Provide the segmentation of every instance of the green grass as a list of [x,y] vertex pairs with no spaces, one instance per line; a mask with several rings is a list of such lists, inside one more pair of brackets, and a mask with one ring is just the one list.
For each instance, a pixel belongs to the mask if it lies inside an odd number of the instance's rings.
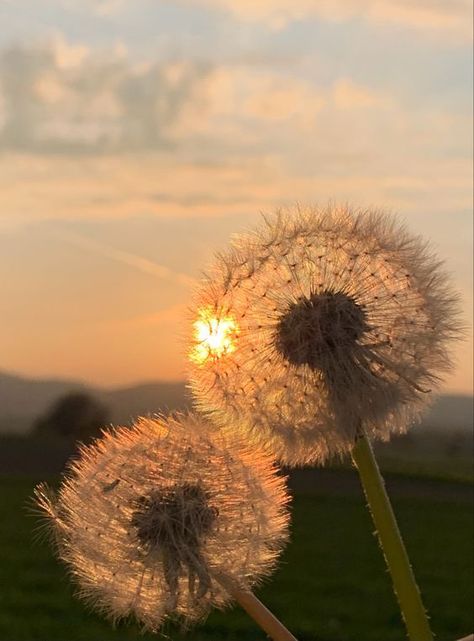
[[[372,533],[373,527],[361,497],[296,496],[294,503],[292,537],[279,570],[259,593],[260,597],[285,623],[301,641],[403,641],[405,634],[382,557]],[[0,480],[1,529],[0,543],[0,639],[8,641],[98,641],[140,639],[144,641],[158,637],[142,634],[135,625],[121,625],[115,629],[90,611],[74,598],[72,588],[63,567],[56,561],[47,543],[34,543],[33,531],[38,522],[26,512],[27,499],[32,494],[33,480]],[[434,497],[426,500],[406,499],[395,501],[395,508],[438,641],[451,641],[472,631],[474,626],[472,609],[473,529],[472,506],[464,502],[441,502]],[[266,638],[238,607],[228,611],[213,613],[205,623],[183,635],[169,625],[164,631],[172,641],[257,641]]]

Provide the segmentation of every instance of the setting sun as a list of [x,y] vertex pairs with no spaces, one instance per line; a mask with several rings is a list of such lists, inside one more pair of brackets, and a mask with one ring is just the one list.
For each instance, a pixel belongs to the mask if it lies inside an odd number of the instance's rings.
[[226,316],[219,318],[214,315],[212,311],[205,309],[200,311],[199,318],[194,324],[194,339],[196,343],[191,353],[191,359],[198,363],[203,363],[209,358],[219,358],[235,350],[235,340],[238,328],[236,322],[232,317]]

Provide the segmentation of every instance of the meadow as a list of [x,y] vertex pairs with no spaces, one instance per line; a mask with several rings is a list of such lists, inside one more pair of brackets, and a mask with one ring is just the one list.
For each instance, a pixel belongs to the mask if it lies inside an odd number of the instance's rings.
[[[373,534],[373,527],[360,492],[347,491],[341,486],[341,492],[329,492],[323,487],[296,488],[294,492],[291,539],[277,572],[258,592],[259,596],[285,623],[301,641],[403,641],[405,634],[382,555]],[[134,623],[121,624],[115,629],[76,599],[65,569],[55,560],[48,543],[34,539],[38,521],[28,510],[28,502],[37,479],[8,477],[0,480],[1,529],[0,538],[0,640],[5,641],[86,641],[133,640],[150,641],[160,636],[144,634]],[[474,627],[472,582],[473,564],[473,518],[470,485],[465,482],[450,480],[427,484],[426,480],[397,475],[390,481],[406,488],[403,492],[394,492],[394,506],[438,641],[452,641],[471,632]],[[266,638],[239,607],[223,612],[214,612],[205,623],[185,633],[168,624],[160,637],[175,641],[257,641]],[[406,490],[408,480],[414,491]]]

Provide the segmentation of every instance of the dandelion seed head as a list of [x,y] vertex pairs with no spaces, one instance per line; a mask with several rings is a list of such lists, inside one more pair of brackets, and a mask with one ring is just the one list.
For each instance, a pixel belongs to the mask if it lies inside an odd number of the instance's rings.
[[169,418],[142,418],[131,428],[117,428],[81,450],[79,458],[73,462],[55,497],[43,486],[36,488],[37,503],[52,524],[59,557],[66,562],[83,598],[114,620],[133,615],[148,629],[155,630],[169,617],[177,617],[185,626],[205,616],[211,608],[225,606],[233,598],[214,576],[227,576],[247,590],[272,571],[287,537],[288,519],[285,484],[269,456],[215,430],[210,430],[206,422],[194,415],[177,415]]
[[[218,256],[195,296],[193,318],[199,317],[200,310],[213,310],[213,318],[233,318],[239,329],[233,340],[233,348],[217,358],[190,359],[191,387],[200,408],[227,429],[243,432],[254,442],[266,443],[282,462],[293,465],[321,462],[331,455],[343,455],[351,449],[360,423],[371,438],[387,440],[392,433],[404,432],[420,415],[451,366],[450,341],[460,337],[459,302],[441,263],[423,240],[410,234],[395,218],[382,212],[331,206],[325,208],[289,209],[267,218],[260,228],[237,238],[229,249]],[[190,353],[197,343],[192,335]]]

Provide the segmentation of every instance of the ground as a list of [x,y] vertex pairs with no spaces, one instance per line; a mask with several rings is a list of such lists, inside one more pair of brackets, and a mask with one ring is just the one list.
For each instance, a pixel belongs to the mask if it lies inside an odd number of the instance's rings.
[[[291,541],[281,561],[280,568],[257,594],[285,623],[301,641],[401,641],[406,638],[382,555],[373,534],[373,527],[361,495],[347,479],[340,482],[337,491],[328,491],[334,483],[316,483],[311,477],[307,486],[295,483]],[[92,612],[73,596],[73,588],[63,567],[55,559],[47,542],[35,542],[34,532],[38,524],[37,519],[29,513],[28,502],[37,479],[4,478],[0,482],[0,504],[2,509],[0,584],[0,639],[6,641],[119,641],[157,639],[154,635],[142,635],[134,624],[124,624],[115,629]],[[394,506],[438,641],[452,641],[471,632],[474,627],[472,606],[473,535],[472,493],[469,484],[452,481],[435,481],[391,476],[388,485],[394,497]],[[266,638],[237,606],[231,610],[213,613],[205,623],[184,634],[169,626],[162,632],[171,641],[255,641]]]

